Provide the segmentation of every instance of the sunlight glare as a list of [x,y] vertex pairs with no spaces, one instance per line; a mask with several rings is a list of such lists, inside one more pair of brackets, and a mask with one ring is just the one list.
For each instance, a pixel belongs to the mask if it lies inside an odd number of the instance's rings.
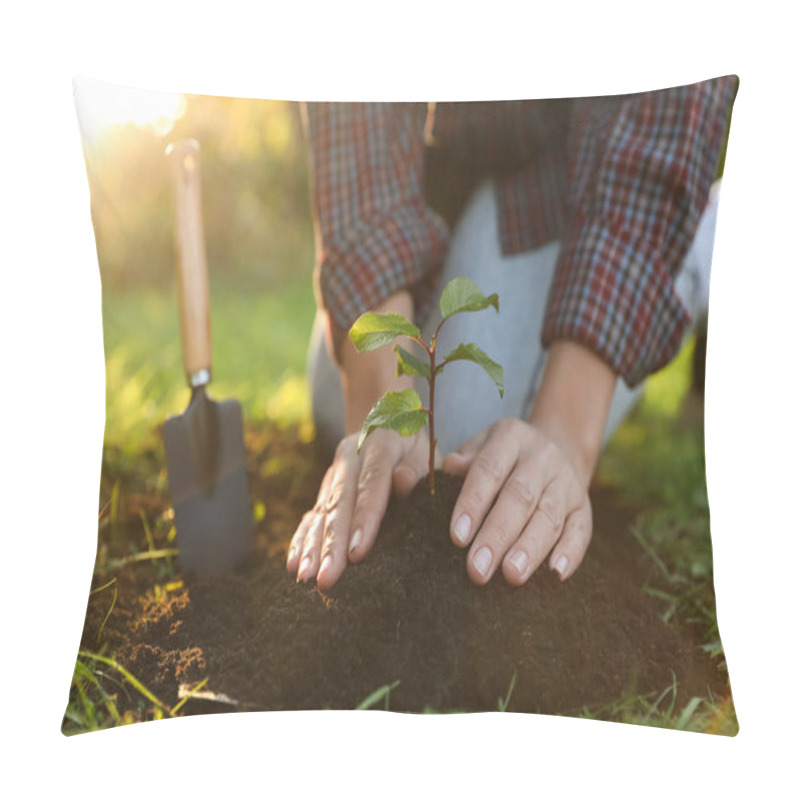
[[74,90],[76,109],[83,136],[91,142],[95,142],[115,127],[131,124],[142,127],[149,127],[159,136],[166,136],[185,111],[187,98],[181,94],[156,92],[114,85],[83,77],[74,77]]

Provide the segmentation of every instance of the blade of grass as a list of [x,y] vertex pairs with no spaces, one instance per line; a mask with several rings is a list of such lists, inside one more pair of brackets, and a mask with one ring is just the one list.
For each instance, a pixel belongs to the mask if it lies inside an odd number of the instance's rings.
[[117,537],[119,505],[120,482],[118,479],[115,483],[111,493],[109,519],[111,527],[111,533],[112,541],[116,541]]
[[358,710],[365,710],[370,708],[385,698],[386,700],[388,711],[388,699],[391,691],[399,685],[400,681],[398,680],[391,684],[381,687],[373,692],[355,708]]
[[144,512],[140,508],[139,514],[145,534],[148,546],[148,553],[152,553],[156,551],[156,549],[152,531],[146,516]]
[[702,698],[695,696],[687,703],[678,719],[675,727],[679,730],[685,730],[686,726],[699,705],[702,701]]
[[631,526],[631,532],[636,539],[656,565],[665,578],[671,583],[673,582],[673,577],[661,559],[640,531],[637,526]]
[[74,724],[78,728],[82,729],[89,728],[86,719],[79,714],[75,709],[69,707],[65,710],[64,717]]
[[674,700],[677,690],[677,684],[675,675],[673,671],[673,680],[672,684],[666,687],[650,707],[645,717],[644,721],[646,724],[657,710],[660,704],[670,691],[673,693],[673,699],[672,703],[674,707]]
[[118,587],[114,586],[114,595],[110,606],[98,631],[96,643],[98,647],[99,647],[102,634],[107,622],[111,615],[115,607],[118,597]]
[[666,601],[673,605],[677,605],[678,597],[653,587],[648,586],[644,590],[647,595]]
[[158,708],[169,713],[170,709],[168,705],[162,702],[129,671],[112,659],[85,651],[79,651],[78,656],[88,659],[99,661],[111,667],[124,676],[135,689]]
[[83,707],[86,728],[92,730],[96,728],[95,719],[95,708],[94,704],[88,697],[82,680],[73,678],[76,689]]
[[90,596],[98,593],[109,587],[115,583],[117,579],[115,576],[113,579],[105,584],[90,591]]
[[431,715],[435,714],[439,715],[448,714],[463,714],[470,713],[465,709],[459,709],[459,708],[440,710],[435,708],[431,706],[425,706],[421,713],[425,715]]
[[98,514],[98,522],[103,519],[104,514],[109,510],[111,503],[110,498],[101,508]]
[[675,674],[673,672],[672,697],[669,706],[666,713],[666,718],[670,719],[674,711],[675,705],[677,698],[677,682]]
[[132,563],[142,561],[166,558],[170,558],[178,555],[178,550],[173,548],[135,553],[128,556],[117,559],[113,559],[109,560],[107,568],[114,569]]
[[498,711],[502,712],[506,712],[510,702],[511,696],[513,692],[515,686],[516,676],[516,671],[512,676],[510,684],[505,699],[501,698],[498,699]]
[[88,667],[78,659],[76,662],[75,672],[80,674],[81,677],[93,685],[101,695],[102,699],[107,710],[116,724],[120,718],[117,707],[116,706]]
[[104,671],[99,669],[95,669],[94,673],[97,677],[112,683],[120,689],[124,693],[127,700],[130,701],[130,694],[124,684]]
[[209,678],[206,677],[194,687],[174,706],[170,712],[170,716],[174,716],[179,711],[182,706],[198,692],[208,683]]

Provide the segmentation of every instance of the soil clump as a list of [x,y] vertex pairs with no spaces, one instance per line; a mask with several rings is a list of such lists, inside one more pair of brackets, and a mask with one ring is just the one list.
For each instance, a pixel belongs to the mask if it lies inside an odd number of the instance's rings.
[[[314,500],[301,495],[272,525],[268,505],[255,556],[237,572],[219,577],[184,576],[182,587],[158,597],[141,598],[118,614],[110,640],[119,661],[169,704],[177,699],[179,686],[208,678],[207,689],[234,699],[241,710],[354,709],[378,688],[395,684],[387,705],[394,711],[492,711],[510,693],[509,711],[572,715],[618,701],[627,694],[653,693],[653,699],[675,681],[678,707],[692,697],[727,694],[725,675],[699,650],[700,635],[667,627],[653,602],[642,591],[652,567],[629,531],[631,516],[608,491],[593,491],[594,537],[581,569],[563,585],[544,565],[523,588],[508,587],[499,571],[486,588],[472,585],[465,570],[466,552],[453,546],[447,528],[461,481],[440,474],[433,502],[424,480],[407,501],[392,501],[372,552],[362,564],[348,566],[338,584],[327,594],[297,582],[285,569],[285,552],[294,523]],[[185,706],[186,714],[228,709],[232,706],[194,699]],[[120,591],[132,598],[142,587],[131,577],[121,580]],[[91,645],[91,603],[84,645]]]

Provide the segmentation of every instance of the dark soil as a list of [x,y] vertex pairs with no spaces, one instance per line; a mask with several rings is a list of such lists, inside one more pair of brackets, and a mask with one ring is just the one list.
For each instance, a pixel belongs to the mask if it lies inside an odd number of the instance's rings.
[[[466,576],[465,553],[450,543],[448,525],[459,483],[440,476],[434,503],[424,484],[408,500],[391,504],[374,549],[362,565],[350,566],[329,594],[296,582],[285,570],[285,550],[298,518],[312,504],[319,478],[314,475],[261,477],[263,464],[250,463],[255,495],[266,501],[267,513],[257,532],[257,548],[252,560],[236,573],[220,577],[184,576],[182,587],[154,595],[152,574],[141,564],[117,574],[120,599],[103,635],[117,659],[169,705],[177,701],[179,685],[209,678],[205,689],[231,697],[240,709],[289,709],[354,708],[378,688],[399,682],[390,695],[389,708],[399,711],[496,710],[515,680],[508,710],[573,715],[587,706],[595,710],[629,694],[659,693],[677,681],[679,709],[693,696],[728,695],[726,676],[699,650],[699,634],[671,629],[662,622],[656,603],[642,591],[652,567],[629,532],[631,516],[610,493],[593,492],[594,537],[583,567],[563,585],[544,567],[523,588],[510,588],[498,573],[487,587],[475,587]],[[83,646],[91,650],[109,603],[102,593],[90,601]],[[194,699],[183,708],[188,713],[230,710],[231,706]]]

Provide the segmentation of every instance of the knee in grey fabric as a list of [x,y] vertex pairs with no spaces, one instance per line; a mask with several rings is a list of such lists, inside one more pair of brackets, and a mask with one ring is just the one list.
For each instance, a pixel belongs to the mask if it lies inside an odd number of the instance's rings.
[[[443,269],[442,286],[455,277],[468,277],[486,293],[498,292],[500,312],[496,314],[493,309],[457,315],[447,322],[438,338],[437,352],[444,356],[459,343],[473,342],[504,367],[504,396],[501,400],[494,385],[480,368],[469,362],[450,363],[437,384],[436,404],[437,436],[441,453],[446,454],[493,422],[504,417],[527,418],[544,369],[546,355],[539,340],[549,291],[560,247],[556,241],[536,250],[507,257],[500,251],[495,196],[492,181],[485,181],[474,193],[453,233]],[[344,434],[344,410],[341,383],[337,367],[330,361],[324,342],[322,323],[318,315],[312,333],[308,355],[308,377],[317,436],[332,450]],[[676,281],[676,290],[693,319],[706,311],[719,188],[715,183],[695,239]],[[641,396],[642,386],[631,389],[620,379],[617,383],[606,426],[604,444],[610,438]],[[424,337],[428,342],[439,321],[438,311],[421,325]],[[422,380],[417,388],[424,403],[427,399],[427,386]]]
[[311,405],[317,440],[331,456],[337,444],[344,436],[344,407],[343,394],[339,370],[330,358],[324,341],[324,320],[321,314],[317,313],[313,325],[308,349],[306,370],[308,387],[311,395]]

